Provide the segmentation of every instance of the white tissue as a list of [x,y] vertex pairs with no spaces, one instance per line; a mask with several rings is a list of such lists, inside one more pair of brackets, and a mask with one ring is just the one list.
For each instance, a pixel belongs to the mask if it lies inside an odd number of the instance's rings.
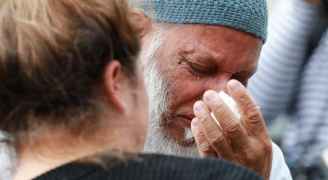
[[239,120],[241,116],[238,106],[234,99],[223,91],[219,92],[219,95],[220,97],[229,108],[234,114]]
[[[241,115],[239,111],[238,106],[234,99],[223,91],[220,91],[219,94],[219,96],[228,107],[234,114],[238,121],[239,119],[240,121]],[[214,115],[212,111],[211,115],[212,117],[216,122],[219,126],[220,126],[219,122]]]

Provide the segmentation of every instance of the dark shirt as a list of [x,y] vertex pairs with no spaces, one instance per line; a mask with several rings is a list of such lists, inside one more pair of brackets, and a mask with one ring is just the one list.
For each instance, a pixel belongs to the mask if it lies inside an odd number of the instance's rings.
[[131,180],[135,179],[140,180],[259,180],[263,179],[245,168],[237,166],[223,160],[211,159],[191,159],[171,156],[159,155],[141,155],[136,158],[115,165],[110,168],[104,168],[100,165],[90,164],[74,163],[68,164],[53,170],[35,179],[36,180],[73,180],[77,179],[92,180]]

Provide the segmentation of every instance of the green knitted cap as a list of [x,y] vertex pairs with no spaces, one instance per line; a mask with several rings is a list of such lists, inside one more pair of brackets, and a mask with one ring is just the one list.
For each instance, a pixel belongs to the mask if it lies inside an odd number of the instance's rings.
[[220,25],[230,27],[245,32],[249,33],[265,41],[267,34],[267,8],[265,0],[142,0],[142,7],[145,11],[145,12],[153,17],[154,21],[158,22],[182,24],[197,24]]

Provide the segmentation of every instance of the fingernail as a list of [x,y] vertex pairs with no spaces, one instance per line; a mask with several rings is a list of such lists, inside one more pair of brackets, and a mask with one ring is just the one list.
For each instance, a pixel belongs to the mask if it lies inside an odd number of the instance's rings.
[[240,82],[236,80],[232,80],[228,82],[228,88],[232,91],[236,91],[242,88],[242,86]]
[[196,116],[200,117],[204,117],[206,114],[205,106],[203,102],[201,101],[197,101],[194,105],[194,112]]
[[208,102],[209,103],[214,103],[217,98],[218,93],[212,90],[208,90],[210,91],[206,91],[204,94],[204,101]]

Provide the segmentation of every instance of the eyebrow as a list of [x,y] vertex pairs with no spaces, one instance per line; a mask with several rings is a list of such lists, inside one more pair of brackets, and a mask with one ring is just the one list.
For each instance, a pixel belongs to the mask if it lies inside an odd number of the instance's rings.
[[[198,44],[190,45],[190,44],[181,48],[178,52],[179,56],[183,57],[184,58],[194,60],[201,64],[206,63],[208,63],[216,66],[222,63],[226,59],[222,53],[216,51],[212,51],[210,50],[205,46],[199,43]],[[250,64],[243,70],[237,72],[239,73],[251,73],[251,75],[255,74],[257,70],[257,62],[254,67],[253,63],[251,66]],[[221,68],[219,67],[212,67],[215,68]],[[235,72],[230,72],[233,73],[237,73]]]
[[188,45],[188,47],[182,47],[178,54],[184,57],[197,57],[194,59],[199,59],[204,60],[208,62],[217,64],[218,59],[220,61],[224,60],[224,58],[222,54],[215,52],[211,51],[207,48],[201,44],[196,44],[198,45]]

